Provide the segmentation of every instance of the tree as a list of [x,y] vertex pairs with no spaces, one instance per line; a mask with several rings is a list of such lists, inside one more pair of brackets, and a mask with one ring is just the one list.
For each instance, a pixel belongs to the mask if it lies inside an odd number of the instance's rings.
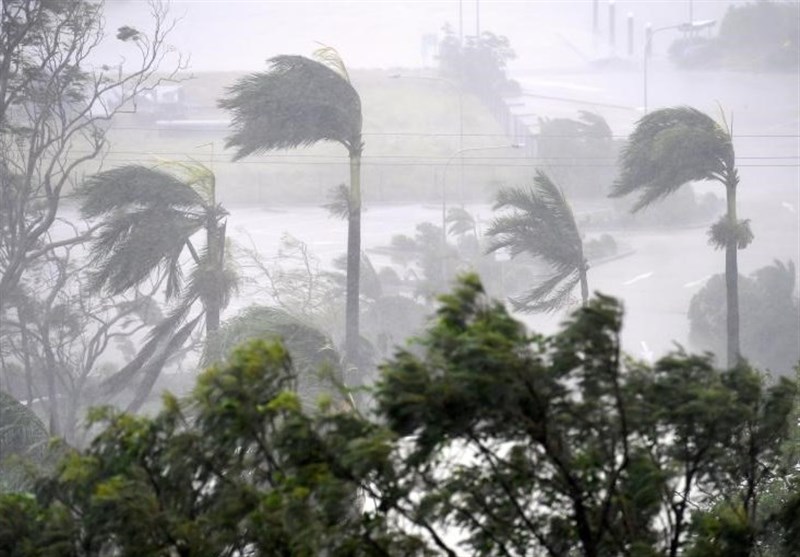
[[[796,385],[785,378],[768,387],[749,367],[716,371],[707,357],[675,352],[651,367],[624,357],[620,350],[621,306],[613,298],[598,296],[573,314],[560,331],[551,337],[530,334],[500,303],[487,299],[475,275],[463,278],[453,293],[443,297],[428,330],[384,365],[375,390],[374,416],[369,418],[324,398],[316,412],[303,406],[294,390],[297,378],[287,351],[277,342],[255,341],[202,374],[193,393],[183,402],[167,394],[163,410],[153,417],[136,417],[107,410],[94,414],[104,428],[86,451],[69,453],[29,497],[0,496],[0,543],[53,554],[64,543],[82,555],[128,554],[139,555],[394,555],[581,556],[753,555],[767,524],[756,512],[766,484],[784,476],[782,447],[789,435],[789,418],[795,415]],[[795,497],[788,496],[774,524],[787,544],[796,536]],[[370,504],[360,505],[358,492],[367,495]]]
[[361,244],[361,205],[360,166],[363,147],[361,101],[338,54],[332,48],[324,48],[316,52],[319,61],[299,56],[278,56],[270,59],[270,71],[244,77],[229,89],[227,98],[220,100],[219,105],[233,113],[233,132],[225,145],[236,149],[235,160],[254,153],[312,145],[320,141],[332,141],[340,143],[347,149],[350,159],[350,183],[348,213],[347,283],[346,312],[345,354],[350,364],[358,365],[359,325],[359,287]]
[[83,246],[67,245],[27,269],[26,280],[16,288],[5,306],[10,310],[0,322],[0,364],[7,391],[46,418],[49,435],[61,437],[71,444],[79,444],[84,430],[81,424],[85,412],[91,404],[99,404],[98,384],[113,368],[111,362],[119,357],[114,348],[133,351],[133,340],[162,319],[160,308],[154,298],[158,285],[151,286],[149,290],[139,289],[127,296],[110,296],[90,289],[90,264],[81,252]]
[[[800,361],[800,347],[797,340],[800,336],[800,305],[795,294],[796,268],[792,261],[784,262],[776,261],[771,265],[760,268],[748,277],[739,276],[740,309],[743,320],[741,331],[742,348],[751,363],[757,367],[776,374],[790,376],[794,368]],[[724,275],[714,275],[690,300],[688,315],[690,324],[689,339],[695,349],[708,350],[716,354],[723,354],[725,350],[725,314]]]
[[609,125],[601,115],[586,111],[578,111],[578,119],[558,118],[540,118],[537,148],[537,156],[543,163],[544,170],[560,185],[570,198],[594,198],[605,197],[608,192],[608,186],[614,179],[614,168],[604,162],[616,158],[618,149]]
[[722,126],[705,114],[691,107],[677,107],[657,110],[640,119],[620,157],[621,173],[613,185],[611,197],[618,197],[639,192],[639,198],[632,210],[637,211],[670,194],[689,182],[702,180],[717,181],[726,188],[727,212],[709,231],[710,241],[716,248],[725,250],[726,303],[727,313],[727,366],[734,367],[741,358],[737,250],[745,248],[754,239],[747,220],[737,219],[736,194],[739,179],[730,129]]
[[587,276],[588,263],[584,255],[583,241],[570,206],[563,193],[546,174],[537,170],[534,180],[534,187],[527,190],[517,189],[504,189],[499,192],[494,210],[510,209],[509,213],[495,218],[486,233],[493,238],[488,251],[508,249],[512,258],[525,253],[543,260],[552,267],[553,273],[539,285],[518,298],[511,300],[517,310],[526,312],[553,311],[563,306],[569,301],[572,290],[580,283],[582,303],[587,304],[589,293]]
[[[219,329],[221,311],[227,304],[236,285],[236,273],[226,247],[226,210],[216,202],[214,174],[200,163],[169,163],[176,175],[160,169],[134,165],[109,170],[90,177],[79,191],[82,215],[87,219],[100,219],[100,227],[91,245],[92,264],[95,268],[92,285],[95,290],[105,289],[112,294],[120,294],[135,288],[151,278],[164,283],[167,300],[176,299],[177,303],[160,323],[152,329],[149,339],[132,361],[106,382],[107,387],[117,386],[144,368],[147,372],[132,407],[140,406],[168,358],[182,346],[203,316],[208,335]],[[193,264],[186,281],[181,258],[188,251]],[[192,236],[201,231],[205,233],[204,249],[194,247]],[[190,318],[190,312],[198,300],[203,308],[200,314]]]
[[170,51],[165,40],[175,24],[167,21],[167,7],[157,2],[150,4],[153,27],[150,33],[125,26],[118,31],[117,39],[123,42],[124,57],[132,63],[113,68],[96,65],[98,52],[106,44],[101,3],[76,0],[54,2],[41,0],[4,0],[0,9],[0,178],[0,315],[6,309],[5,304],[30,267],[64,245],[80,243],[87,239],[89,231],[80,230],[70,237],[52,238],[49,231],[58,218],[61,196],[75,186],[80,171],[107,149],[106,133],[109,121],[140,94],[156,86],[160,81],[173,79],[184,64],[179,57],[174,70],[160,73]]

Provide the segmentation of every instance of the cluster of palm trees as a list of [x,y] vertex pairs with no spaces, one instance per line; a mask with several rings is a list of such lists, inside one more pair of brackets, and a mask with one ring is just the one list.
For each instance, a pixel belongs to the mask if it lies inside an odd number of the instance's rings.
[[[104,219],[92,249],[96,269],[95,286],[116,294],[128,291],[154,276],[165,284],[166,297],[178,300],[171,312],[155,330],[135,360],[107,380],[107,385],[121,384],[125,378],[146,369],[138,398],[139,403],[169,355],[204,318],[208,336],[220,328],[220,316],[235,285],[235,273],[225,253],[225,210],[216,202],[213,172],[199,163],[169,163],[150,168],[136,165],[105,171],[90,178],[81,190],[84,217]],[[336,141],[346,148],[350,158],[350,181],[344,214],[348,220],[345,359],[352,367],[359,364],[359,285],[361,254],[361,224],[360,161],[363,148],[361,102],[343,63],[334,50],[323,47],[313,60],[300,56],[278,56],[271,59],[269,71],[246,76],[233,85],[219,105],[232,113],[232,133],[225,145],[235,149],[234,159],[271,150],[307,146],[322,141]],[[736,250],[745,247],[752,238],[747,222],[736,220],[736,187],[739,182],[730,131],[696,109],[681,107],[655,111],[640,119],[621,158],[621,173],[612,190],[612,196],[640,193],[633,210],[638,211],[693,180],[717,180],[726,186],[728,214],[711,228],[711,241],[726,252],[728,365],[735,365],[739,358],[739,329]],[[588,269],[581,234],[565,195],[544,172],[537,171],[531,188],[501,190],[494,208],[508,211],[493,221],[488,232],[492,239],[488,250],[508,249],[512,257],[526,253],[550,263],[553,273],[521,297],[510,300],[519,311],[553,311],[565,305],[578,284],[584,305],[589,298]],[[194,265],[185,281],[181,259],[187,253]],[[192,236],[204,229],[206,242],[201,250],[194,245]],[[190,310],[199,302],[201,311],[190,319]]]
[[[216,201],[215,174],[201,163],[167,162],[150,167],[131,165],[102,172],[89,178],[79,191],[84,218],[99,220],[99,228],[91,247],[94,289],[104,289],[112,295],[134,292],[148,279],[163,284],[166,299],[173,302],[169,313],[154,329],[134,359],[104,382],[106,394],[113,394],[135,376],[142,376],[130,410],[136,410],[144,401],[161,369],[204,320],[207,338],[213,338],[220,327],[220,316],[236,285],[236,271],[226,248],[226,210]],[[361,252],[360,213],[360,160],[363,147],[361,101],[337,52],[327,47],[317,50],[314,60],[300,56],[278,56],[271,59],[269,71],[246,76],[229,88],[227,97],[218,104],[232,113],[233,132],[225,145],[235,149],[234,160],[259,152],[310,145],[320,141],[339,141],[350,154],[350,184],[347,205],[348,230],[345,359],[353,367],[359,364],[359,284]],[[205,240],[201,247],[195,246],[194,236],[204,230]],[[188,277],[184,277],[185,259],[192,261]]]
[[[740,356],[737,250],[745,248],[753,239],[748,220],[737,220],[736,191],[739,182],[731,131],[725,119],[721,125],[702,112],[690,107],[675,107],[654,111],[639,120],[620,158],[620,175],[612,186],[611,197],[619,197],[638,192],[639,196],[632,209],[638,211],[667,196],[691,181],[717,181],[726,188],[727,212],[708,232],[711,245],[725,250],[725,269],[727,320],[727,366],[732,367],[740,363]],[[525,253],[548,262],[553,271],[549,277],[520,297],[511,300],[517,309],[524,312],[553,311],[569,302],[572,290],[580,283],[582,301],[585,305],[588,298],[587,263],[584,254],[582,238],[571,209],[563,193],[545,173],[537,171],[532,189],[510,189],[499,192],[495,208],[508,211],[493,221],[488,231],[492,239],[489,250],[508,249],[512,257]]]

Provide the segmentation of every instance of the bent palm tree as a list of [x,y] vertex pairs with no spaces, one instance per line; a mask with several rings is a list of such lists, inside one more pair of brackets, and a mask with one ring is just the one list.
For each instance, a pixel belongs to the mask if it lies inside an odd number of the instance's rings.
[[753,239],[748,220],[737,221],[736,192],[739,180],[730,130],[721,126],[707,115],[691,107],[674,107],[655,111],[640,119],[620,158],[621,172],[612,189],[611,197],[619,197],[635,192],[641,194],[633,208],[635,212],[672,193],[688,182],[706,180],[719,182],[726,188],[727,212],[709,231],[710,242],[719,249],[725,248],[726,305],[727,309],[727,364],[732,367],[739,362],[740,356],[737,249],[744,249]]
[[311,145],[321,141],[332,141],[340,143],[347,149],[350,160],[350,182],[348,216],[347,281],[345,346],[346,357],[351,364],[358,364],[359,310],[359,269],[361,245],[361,215],[360,164],[363,145],[361,132],[362,120],[360,97],[352,85],[343,63],[333,49],[325,48],[316,52],[318,61],[299,56],[278,56],[270,59],[270,71],[250,75],[240,80],[228,90],[229,96],[219,101],[219,106],[232,112],[234,133],[229,137],[226,146],[236,148],[235,160],[256,153]]
[[520,297],[511,299],[516,310],[525,312],[554,311],[567,303],[574,288],[580,283],[582,303],[586,305],[588,298],[588,264],[584,256],[582,239],[572,211],[561,190],[542,172],[537,169],[533,189],[502,189],[499,194],[493,210],[508,209],[512,212],[493,219],[487,232],[491,239],[488,252],[504,248],[508,249],[512,258],[524,253],[543,260],[553,268],[553,273],[543,282]]
[[[113,296],[135,288],[152,276],[164,281],[166,298],[178,300],[166,318],[153,329],[150,338],[133,361],[106,381],[106,387],[113,391],[134,374],[144,369],[144,379],[137,398],[143,400],[168,358],[180,348],[204,316],[207,334],[219,329],[221,311],[227,304],[236,282],[236,275],[225,253],[225,232],[227,211],[215,200],[215,179],[213,173],[200,163],[166,163],[178,173],[137,165],[131,165],[103,172],[91,177],[79,190],[83,218],[101,219],[101,227],[90,249],[95,271],[92,278],[94,288],[104,288]],[[182,259],[187,251],[194,264],[185,280]],[[192,236],[205,231],[205,246],[199,250],[193,245]],[[188,316],[197,301],[201,301],[202,313],[187,322]]]

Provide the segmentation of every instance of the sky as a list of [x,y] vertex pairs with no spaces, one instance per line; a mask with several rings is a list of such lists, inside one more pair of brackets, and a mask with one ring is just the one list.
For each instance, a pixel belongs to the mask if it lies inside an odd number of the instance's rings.
[[[518,55],[515,67],[527,69],[578,63],[581,58],[608,55],[609,0],[597,1],[600,41],[592,38],[594,0],[351,0],[172,0],[170,12],[181,20],[170,41],[184,53],[191,54],[193,71],[261,69],[268,57],[283,53],[311,54],[320,42],[336,48],[350,67],[357,68],[417,67],[431,62],[423,48],[423,36],[439,34],[444,23],[449,23],[457,33],[460,21],[464,36],[474,34],[477,28],[508,36]],[[690,9],[694,20],[720,19],[733,2],[713,0],[671,0],[629,1],[614,1],[616,43],[618,52],[626,49],[627,15],[633,15],[635,50],[641,51],[644,25],[649,22],[656,28],[683,23],[689,19]],[[106,0],[106,16],[109,30],[128,23],[145,28],[149,19],[146,0]]]

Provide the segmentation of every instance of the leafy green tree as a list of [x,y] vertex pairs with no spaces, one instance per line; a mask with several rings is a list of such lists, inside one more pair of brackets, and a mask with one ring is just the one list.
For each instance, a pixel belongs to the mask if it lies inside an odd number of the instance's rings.
[[[796,270],[793,262],[776,261],[771,265],[757,270],[748,277],[739,276],[741,314],[743,318],[741,332],[742,349],[754,366],[780,375],[791,376],[793,370],[800,360],[800,304],[795,294]],[[690,325],[689,338],[693,347],[700,350],[708,350],[717,354],[723,354],[725,350],[725,314],[724,275],[715,275],[691,298],[688,314]]]
[[621,173],[613,185],[612,198],[638,192],[639,198],[633,208],[635,212],[670,194],[691,181],[707,180],[720,182],[726,189],[727,214],[711,227],[709,234],[711,245],[725,250],[727,366],[736,366],[741,356],[737,250],[745,248],[753,239],[748,220],[737,219],[736,197],[739,175],[735,165],[735,156],[730,129],[722,126],[705,114],[691,107],[677,107],[657,110],[640,119],[620,157]]
[[526,312],[553,311],[567,304],[574,288],[580,283],[581,297],[584,305],[588,302],[589,291],[587,274],[589,267],[584,253],[583,242],[572,210],[563,193],[545,173],[537,170],[534,180],[534,187],[529,189],[504,189],[499,192],[493,209],[510,211],[493,220],[487,232],[492,239],[488,250],[508,249],[512,258],[525,254],[541,259],[552,267],[554,273],[543,282],[520,297],[510,299],[517,310]]
[[[715,370],[707,357],[675,352],[651,367],[625,358],[620,349],[622,309],[615,299],[599,295],[579,310],[551,337],[530,334],[500,303],[488,300],[476,275],[464,277],[452,294],[442,297],[435,320],[413,346],[398,351],[384,366],[375,390],[374,420],[322,400],[318,411],[306,411],[295,393],[296,377],[288,353],[278,343],[259,341],[235,352],[226,363],[206,371],[186,402],[167,395],[163,410],[152,419],[105,411],[95,415],[106,427],[86,451],[70,453],[38,486],[34,497],[0,496],[0,510],[16,513],[10,520],[0,513],[0,542],[56,552],[64,543],[82,555],[124,554],[139,555],[376,555],[599,556],[754,555],[766,526],[756,511],[766,483],[783,475],[781,448],[788,437],[798,389],[785,378],[767,387],[759,375],[743,365],[726,371]],[[790,495],[778,516],[783,540],[789,548],[796,529],[796,500]],[[37,524],[37,530],[12,524],[18,516]]]
[[278,56],[270,59],[270,71],[250,75],[240,80],[229,89],[227,98],[220,100],[219,105],[233,113],[233,133],[225,144],[236,149],[235,160],[252,154],[278,149],[285,149],[311,145],[321,141],[333,141],[341,144],[347,149],[350,159],[350,186],[347,210],[348,222],[345,354],[351,364],[358,365],[359,323],[359,290],[361,243],[361,203],[360,166],[363,147],[361,101],[338,54],[332,48],[324,48],[316,52],[319,61],[299,56]]

